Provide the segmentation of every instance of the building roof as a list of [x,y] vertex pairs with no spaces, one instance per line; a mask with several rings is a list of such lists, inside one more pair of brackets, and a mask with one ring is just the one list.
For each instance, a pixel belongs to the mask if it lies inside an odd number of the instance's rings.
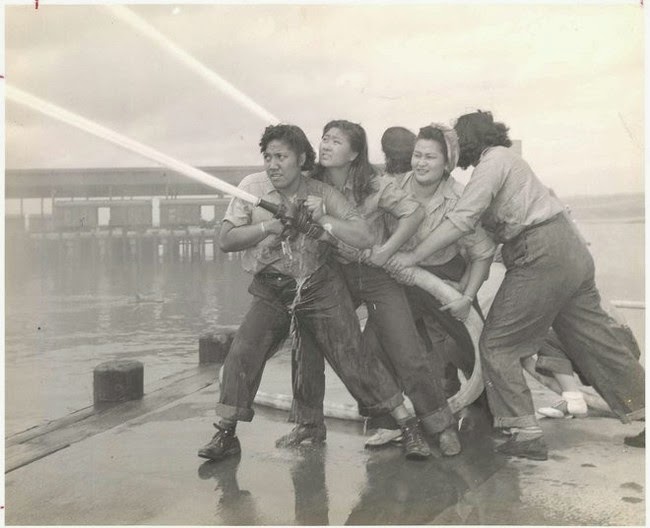
[[[169,169],[156,167],[134,167],[132,168],[82,168],[60,169],[6,169],[5,174],[5,198],[93,197],[152,196],[221,194],[214,189]],[[248,174],[261,171],[260,167],[242,166],[220,166],[218,167],[204,167],[200,169],[235,186]]]

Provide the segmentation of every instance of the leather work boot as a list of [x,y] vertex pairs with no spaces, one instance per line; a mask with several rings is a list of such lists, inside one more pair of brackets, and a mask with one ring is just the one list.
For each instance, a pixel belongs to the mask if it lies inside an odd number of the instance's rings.
[[405,457],[411,460],[423,460],[431,456],[431,451],[423,435],[417,418],[413,417],[400,426],[402,434]]
[[547,447],[542,436],[537,437],[529,440],[518,440],[518,434],[514,434],[511,439],[495,448],[495,451],[507,456],[510,456],[534,460],[543,461],[548,459],[548,452]]
[[452,425],[439,434],[439,444],[440,450],[444,456],[453,456],[458,455],[461,451],[461,443],[455,425]]
[[235,428],[222,428],[217,424],[213,424],[217,431],[210,442],[203,447],[198,452],[198,456],[204,458],[212,460],[220,460],[241,453],[241,449],[239,441],[235,433]]
[[300,445],[303,441],[310,440],[312,444],[321,443],[325,441],[326,437],[326,429],[325,424],[323,422],[316,424],[298,424],[287,434],[279,438],[276,442],[276,447],[294,447]]

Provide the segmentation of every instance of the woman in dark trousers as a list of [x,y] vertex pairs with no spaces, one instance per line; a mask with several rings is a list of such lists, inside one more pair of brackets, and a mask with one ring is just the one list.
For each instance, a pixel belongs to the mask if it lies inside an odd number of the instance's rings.
[[496,241],[503,243],[502,255],[507,272],[487,317],[480,341],[480,349],[487,395],[494,418],[495,427],[510,428],[514,434],[496,449],[503,454],[539,460],[547,460],[547,448],[535,414],[534,404],[523,374],[521,360],[538,352],[550,326],[554,329],[568,356],[592,386],[600,393],[623,422],[644,418],[644,371],[628,347],[616,335],[609,318],[600,306],[600,296],[594,280],[594,262],[582,238],[564,214],[563,204],[549,192],[522,158],[508,148],[511,144],[505,124],[494,121],[491,112],[478,112],[461,116],[455,125],[460,147],[459,167],[475,166],[472,176],[454,210],[446,215],[446,220],[410,253],[394,255],[393,260],[398,267],[413,266],[471,232],[481,223]]
[[[420,267],[446,281],[462,294],[460,298],[444,306],[434,297],[419,288],[411,286],[405,288],[412,313],[428,346],[433,371],[443,380],[447,397],[454,394],[460,386],[456,369],[461,369],[467,377],[471,375],[474,365],[474,346],[464,323],[473,304],[477,310],[476,294],[488,275],[495,251],[495,244],[480,227],[476,233],[463,237],[456,243],[429,257],[420,263]],[[412,137],[407,165],[399,164],[404,158],[408,136],[404,128],[390,127],[382,136],[382,148],[386,156],[386,168],[409,167],[406,171],[393,171],[392,175],[401,189],[422,205],[426,216],[412,237],[402,246],[401,251],[407,251],[415,247],[444,220],[444,215],[453,209],[464,188],[451,175],[458,160],[458,140],[454,130],[446,125],[433,124],[422,128],[417,135],[410,133]],[[366,442],[367,446],[379,446],[398,439],[400,434],[397,424],[388,416],[376,416],[370,421],[378,430]],[[394,222],[388,218],[387,225],[389,233],[394,229]]]
[[[339,257],[339,264],[355,304],[365,303],[368,311],[367,329],[371,329],[378,336],[385,354],[384,358],[404,392],[408,396],[425,431],[437,437],[442,451],[448,455],[458,454],[461,449],[456,430],[455,419],[448,405],[437,373],[432,372],[431,364],[419,339],[404,289],[381,268],[392,254],[414,233],[423,218],[420,205],[397,186],[393,178],[379,175],[369,162],[366,135],[362,126],[343,120],[329,122],[324,128],[319,153],[319,163],[311,176],[340,190],[367,221],[375,238],[372,254],[363,263]],[[309,437],[308,420],[321,419],[324,390],[323,360],[321,354],[301,353],[295,363],[294,378],[294,418],[299,424],[290,436],[280,439],[279,445],[296,444]],[[385,213],[396,218],[397,225],[392,234],[387,238],[384,218]],[[303,351],[307,348],[307,341],[303,339]],[[361,345],[365,347],[369,344],[365,339]]]

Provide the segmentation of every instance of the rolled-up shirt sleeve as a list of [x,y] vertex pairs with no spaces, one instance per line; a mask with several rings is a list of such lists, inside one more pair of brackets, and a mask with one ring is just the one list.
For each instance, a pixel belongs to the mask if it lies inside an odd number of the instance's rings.
[[[252,223],[252,213],[254,208],[253,204],[244,201],[239,198],[233,197],[228,206],[224,216],[223,221],[227,221],[237,227],[250,224]],[[242,185],[242,181],[237,187],[249,192],[248,186]]]
[[469,233],[473,232],[482,215],[489,206],[503,185],[506,175],[505,168],[499,159],[487,159],[481,161],[474,170],[471,177],[453,211],[446,214],[446,218],[463,233]]
[[233,197],[230,202],[224,216],[223,221],[227,221],[237,227],[251,224],[252,218],[252,211],[253,207],[252,204],[246,202],[238,198]]
[[482,227],[476,225],[476,230],[472,233],[463,236],[458,242],[460,246],[466,249],[467,255],[471,261],[478,261],[493,258],[496,252],[496,244]]
[[388,180],[386,176],[380,177],[380,185],[378,206],[392,215],[397,218],[401,218],[409,216],[419,208],[420,204],[414,199],[409,196],[404,190],[400,188],[396,181]]

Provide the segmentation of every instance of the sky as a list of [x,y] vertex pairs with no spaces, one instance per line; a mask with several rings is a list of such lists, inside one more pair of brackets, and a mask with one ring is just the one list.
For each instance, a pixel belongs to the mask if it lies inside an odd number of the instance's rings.
[[[381,163],[380,136],[388,126],[401,125],[415,131],[433,121],[447,123],[478,108],[489,111],[510,127],[511,138],[523,140],[523,154],[540,178],[560,195],[643,192],[644,114],[644,14],[638,4],[610,5],[481,4],[359,5],[134,5],[129,8],[162,34],[279,119],[302,126],[316,148],[324,124],[331,119],[347,119],[363,124],[368,134],[372,162]],[[258,141],[268,121],[228,96],[100,4],[55,6],[41,0],[38,11],[32,4],[5,7],[5,77],[8,84],[74,112],[195,166],[261,164]],[[6,106],[5,161],[7,168],[150,166],[152,162],[7,100]],[[456,172],[462,182],[469,175]]]

